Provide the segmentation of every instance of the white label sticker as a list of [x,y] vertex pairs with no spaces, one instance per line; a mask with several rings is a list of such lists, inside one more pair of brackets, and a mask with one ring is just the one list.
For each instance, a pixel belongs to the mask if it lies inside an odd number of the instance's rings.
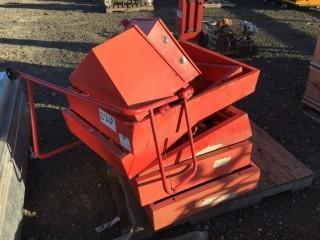
[[121,146],[122,146],[130,152],[131,152],[131,147],[130,140],[126,137],[123,135],[119,133],[119,138]]
[[214,169],[217,168],[221,167],[227,164],[231,161],[232,158],[230,157],[224,157],[226,158],[219,159],[215,161],[214,160],[213,167]]
[[218,144],[214,145],[211,145],[204,148],[195,155],[198,156],[205,154],[209,152],[214,151],[222,147],[224,145],[222,144]]
[[182,12],[179,10],[177,10],[177,17],[182,18]]
[[116,122],[115,118],[103,110],[99,108],[99,111],[100,121],[105,125],[115,132],[116,132]]
[[197,207],[201,207],[212,206],[216,205],[224,201],[229,200],[235,197],[236,197],[236,193],[234,193],[230,192],[232,193],[228,193],[221,195],[217,195],[209,197],[198,202]]

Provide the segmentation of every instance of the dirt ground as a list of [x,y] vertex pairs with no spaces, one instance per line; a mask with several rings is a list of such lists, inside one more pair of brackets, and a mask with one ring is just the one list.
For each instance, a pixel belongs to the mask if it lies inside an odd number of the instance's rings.
[[[314,48],[320,25],[320,11],[312,9],[308,10],[300,10],[292,7],[287,9],[263,1],[253,0],[238,0],[237,8],[206,10],[206,18],[214,18],[229,17],[236,20],[242,19],[254,22],[259,27],[255,39],[259,48],[259,55],[253,59],[244,59],[248,63],[261,69],[261,76],[255,93],[238,104],[252,116],[250,117],[316,173],[314,184],[308,189],[295,193],[285,193],[266,199],[252,207],[214,218],[197,226],[180,226],[171,231],[160,233],[155,239],[172,236],[193,229],[208,230],[212,239],[320,239],[320,125],[303,114],[300,103],[308,73],[308,64]],[[90,49],[121,29],[119,22],[123,19],[139,16],[150,17],[162,17],[169,26],[174,29],[176,9],[175,1],[164,0],[156,2],[156,10],[152,13],[118,13],[106,15],[103,8],[95,1],[71,1],[67,0],[47,1],[43,0],[9,1],[0,0],[0,68],[11,67],[62,85],[68,86],[68,75]],[[55,239],[111,239],[117,235],[119,230],[118,224],[98,235],[93,229],[109,221],[117,215],[106,176],[107,168],[101,159],[84,146],[82,146],[50,159],[41,161],[32,159],[29,164],[25,208],[36,212],[36,217],[26,217],[23,221],[22,240]],[[55,106],[67,106],[64,98],[49,91],[41,90],[36,93],[37,103],[43,103],[39,107],[39,124],[41,141],[44,151],[55,147],[72,140]]]

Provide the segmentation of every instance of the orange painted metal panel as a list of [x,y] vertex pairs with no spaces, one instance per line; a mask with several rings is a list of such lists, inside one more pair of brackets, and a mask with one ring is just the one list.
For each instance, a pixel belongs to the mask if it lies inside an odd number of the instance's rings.
[[[197,164],[198,166],[196,176],[181,188],[177,193],[193,187],[200,184],[230,173],[251,164],[252,143],[248,141],[243,142],[215,151],[210,152],[202,155],[197,158]],[[131,183],[134,190],[141,205],[142,206],[153,203],[170,196],[163,188],[160,171],[155,171],[132,179]],[[172,188],[176,186],[190,174],[191,159],[167,167],[166,172],[168,172],[168,178]]]
[[238,197],[256,188],[260,178],[260,170],[256,165],[252,164],[251,166],[242,170],[229,175],[194,188],[170,198],[144,207],[146,211],[151,224],[154,230],[158,230],[183,220],[204,210],[215,206],[233,198]]
[[68,109],[62,111],[65,121],[71,133],[72,133],[77,137],[85,144],[95,152],[103,159],[109,163],[112,167],[125,176],[128,169],[125,169],[126,166],[131,166],[133,157],[132,154],[127,154],[110,140],[103,135],[92,126],[85,121],[79,116],[72,111]]
[[127,20],[125,24],[126,28],[134,26],[138,26],[146,35],[150,41],[166,60],[176,71],[183,80],[188,82],[192,80],[197,77],[200,73],[200,71],[193,61],[187,54],[174,37],[170,31],[165,25],[161,19],[151,18],[140,18],[134,19]]
[[[260,71],[260,70],[248,65],[220,54],[209,49],[205,48],[193,43],[185,41],[179,41],[180,44],[187,53],[196,64],[198,66],[203,63],[212,64],[220,64],[242,66],[244,70],[245,73],[252,73],[248,75],[259,75]],[[247,74],[243,74],[242,78],[243,77],[246,77]]]
[[[196,151],[196,156],[199,156],[208,152],[217,150],[245,140],[252,136],[251,128],[249,119],[246,113],[232,106],[230,106],[204,119],[200,124],[196,125],[197,130],[194,136],[195,147]],[[191,158],[191,153],[187,139],[182,142],[180,141],[173,146],[180,144],[164,154],[164,165],[169,166]],[[150,164],[146,170],[139,174],[139,177],[159,169],[159,167],[156,160]]]
[[[72,73],[69,78],[72,84],[81,91],[90,95],[102,101],[112,103],[121,107],[139,107],[161,99],[175,95],[180,90],[187,87],[187,83],[178,75],[176,71],[163,57],[145,35],[138,27],[134,26],[92,49],[89,53]],[[134,115],[135,119],[140,119],[148,113]]]
[[203,6],[204,0],[197,0],[191,1],[183,0],[179,0],[178,4],[177,15],[176,27],[178,35],[179,40],[190,41],[198,40],[201,36],[202,32],[202,24],[204,11]]
[[[67,110],[62,112],[66,122],[70,131],[80,139],[112,166],[114,166],[126,177],[130,176],[130,173],[133,165],[140,163],[136,161],[143,160],[143,154],[137,156],[120,147],[104,135],[97,129],[94,126],[87,122],[77,114],[70,110]],[[244,140],[251,136],[251,130],[247,114],[231,106],[226,109],[215,114],[206,120],[215,121],[210,128],[194,137],[196,153],[203,152],[207,149],[215,150]],[[165,167],[184,160],[190,157],[190,151],[188,143],[183,143],[169,151],[165,160]],[[152,163],[144,173],[146,173],[158,170],[158,167],[155,155],[152,159],[148,161]]]

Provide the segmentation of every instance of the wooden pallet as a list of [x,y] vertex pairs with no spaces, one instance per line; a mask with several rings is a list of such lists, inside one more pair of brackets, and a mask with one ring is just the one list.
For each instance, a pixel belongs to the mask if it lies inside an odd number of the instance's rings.
[[[261,178],[257,189],[243,196],[232,199],[192,217],[188,218],[184,222],[196,223],[232,211],[253,205],[265,198],[286,191],[296,191],[304,188],[312,184],[313,176],[313,172],[306,167],[302,163],[271,137],[263,130],[252,123],[253,135],[252,140],[254,147],[252,158],[255,163],[261,168]],[[112,188],[113,190],[115,201],[118,205],[123,232],[124,234],[130,232],[129,234],[122,236],[134,235],[136,240],[151,236],[153,232],[148,224],[144,211],[139,205],[128,183],[118,175],[113,174]]]
[[143,6],[132,6],[124,7],[116,6],[108,8],[106,8],[106,13],[121,12],[132,12],[149,11],[154,11],[154,6],[152,5],[148,6],[147,5]]
[[208,0],[208,1],[204,3],[204,8],[208,8],[208,9],[212,8],[216,8],[231,7],[236,7],[236,4],[233,3],[229,1],[222,1]]

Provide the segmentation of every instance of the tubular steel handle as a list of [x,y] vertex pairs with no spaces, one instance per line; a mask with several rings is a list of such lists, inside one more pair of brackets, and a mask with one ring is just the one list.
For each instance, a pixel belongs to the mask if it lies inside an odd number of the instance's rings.
[[[100,106],[112,112],[129,116],[139,113],[149,111],[151,124],[158,160],[164,190],[169,194],[170,194],[178,190],[196,175],[197,167],[192,131],[189,119],[189,114],[187,101],[192,95],[193,91],[189,89],[185,89],[180,96],[173,96],[139,108],[134,109],[122,108],[112,104],[103,102],[91,97],[54,84],[33,76],[20,72],[15,72],[9,69],[7,71],[8,77],[13,80],[19,78],[27,82],[27,89],[31,123],[33,144],[34,153],[39,159],[43,159],[51,157],[80,144],[80,141],[76,141],[72,143],[64,145],[47,153],[41,154],[39,146],[37,124],[32,85],[34,83],[46,88],[56,91],[63,94],[79,98],[83,100]],[[175,187],[171,189],[167,181],[165,169],[163,164],[163,160],[158,140],[154,114],[154,109],[179,99],[182,98],[185,111],[185,115],[192,156],[192,162],[193,168],[191,174]]]
[[165,166],[164,168],[162,153],[161,153],[157,134],[157,130],[153,110],[149,111],[153,135],[157,154],[158,162],[160,170],[161,177],[164,189],[168,194],[174,193],[180,189],[188,182],[194,177],[197,171],[197,162],[195,153],[193,136],[191,127],[189,119],[189,112],[187,98],[183,96],[183,104],[185,111],[185,117],[187,125],[187,128],[190,146],[192,157],[192,166],[193,166],[191,174],[176,186],[170,188],[167,179],[167,175],[165,171]]
[[123,108],[113,104],[100,101],[90,96],[73,91],[68,88],[63,87],[41,79],[27,74],[22,72],[14,71],[7,69],[7,75],[12,79],[20,78],[26,81],[34,83],[46,88],[50,89],[63,94],[79,98],[82,100],[95,104],[112,112],[118,114],[129,116],[144,112],[148,112],[149,110],[157,108],[164,105],[175,101],[180,98],[177,96],[172,96],[144,106],[137,108]]
[[191,127],[189,118],[189,114],[188,103],[186,98],[183,98],[183,103],[185,111],[185,117],[187,125],[187,128],[190,146],[192,157],[192,164],[193,166],[191,174],[186,178],[178,185],[174,188],[174,191],[176,191],[180,189],[189,181],[194,177],[197,171],[197,162],[194,145],[194,141]]
[[158,161],[159,166],[162,180],[163,186],[165,191],[169,194],[170,194],[173,192],[171,188],[168,185],[166,177],[165,169],[163,165],[163,162],[162,153],[161,153],[159,144],[158,139],[156,126],[153,109],[149,111],[153,135],[156,149]]
[[47,153],[42,154],[40,151],[39,143],[38,138],[38,131],[37,127],[36,114],[34,104],[34,99],[33,95],[32,82],[28,81],[27,82],[27,88],[28,102],[30,114],[31,124],[32,135],[33,143],[33,148],[35,156],[40,159],[45,159],[56,155],[81,144],[80,140],[62,146],[51,151]]
[[153,109],[157,108],[161,106],[177,100],[180,98],[177,96],[173,96],[139,108],[133,109],[126,108],[122,108],[112,104],[103,102],[89,96],[76,92],[64,87],[54,84],[33,76],[27,74],[22,72],[14,71],[10,69],[7,69],[7,75],[9,79],[14,80],[18,78],[26,81],[27,85],[27,91],[29,106],[31,125],[33,145],[33,150],[37,158],[41,159],[45,159],[54,156],[74,147],[81,144],[79,140],[62,146],[49,152],[45,153],[41,153],[39,145],[38,136],[38,130],[36,117],[36,113],[34,105],[33,89],[32,86],[33,84],[37,84],[41,86],[55,91],[67,95],[72,96],[97,105],[117,114],[123,114],[129,116],[134,115],[138,113],[150,111],[153,113]]

